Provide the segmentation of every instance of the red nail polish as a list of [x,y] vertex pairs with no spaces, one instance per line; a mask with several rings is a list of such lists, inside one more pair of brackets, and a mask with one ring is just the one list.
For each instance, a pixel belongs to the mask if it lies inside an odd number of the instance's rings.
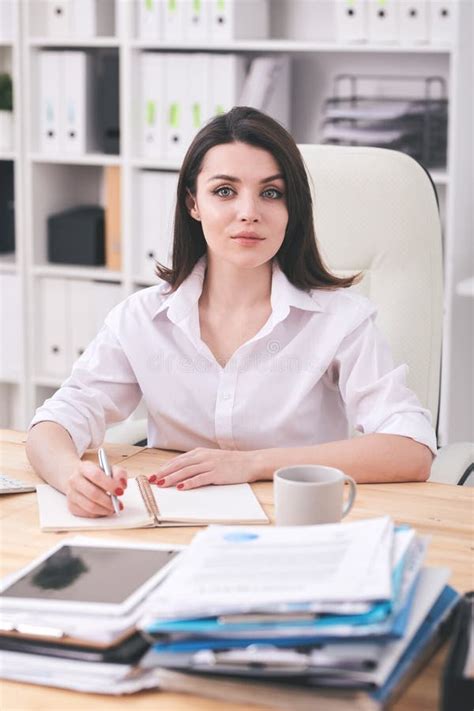
[[177,485],[177,489],[182,490],[184,488],[184,484],[182,483],[181,483]]
[[121,478],[120,481],[121,484],[124,489],[127,487],[127,480],[125,478]]
[[162,479],[157,482],[158,487],[159,486],[163,486],[165,483],[165,479]]
[[120,500],[119,505],[120,510],[123,510],[124,508],[124,506],[122,502]]
[[149,477],[149,482],[151,483],[155,483],[157,478],[155,475],[153,475]]
[[119,496],[123,495],[124,492],[122,488],[119,487],[115,489],[115,493],[118,497]]

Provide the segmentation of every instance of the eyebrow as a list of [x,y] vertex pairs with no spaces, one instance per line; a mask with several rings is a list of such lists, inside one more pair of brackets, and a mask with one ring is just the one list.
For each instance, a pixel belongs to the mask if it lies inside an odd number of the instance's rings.
[[[217,174],[208,179],[207,183],[217,179],[222,180],[226,180],[230,182],[234,182],[238,183],[243,182],[239,178],[230,175],[224,174]],[[279,179],[284,180],[284,176],[280,173],[278,173],[263,179],[259,181],[261,184],[273,181]]]

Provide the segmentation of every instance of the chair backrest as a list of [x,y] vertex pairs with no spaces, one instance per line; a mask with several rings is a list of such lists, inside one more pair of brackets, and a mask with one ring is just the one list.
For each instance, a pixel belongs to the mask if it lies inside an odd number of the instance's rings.
[[299,145],[313,190],[316,237],[325,262],[337,274],[350,274],[361,271],[364,275],[362,282],[353,288],[367,296],[378,308],[377,323],[390,343],[396,364],[406,362],[409,367],[408,385],[415,391],[423,405],[431,411],[434,425],[437,421],[440,385],[442,321],[442,235],[435,189],[427,173],[415,160],[400,152],[377,148],[313,145]]

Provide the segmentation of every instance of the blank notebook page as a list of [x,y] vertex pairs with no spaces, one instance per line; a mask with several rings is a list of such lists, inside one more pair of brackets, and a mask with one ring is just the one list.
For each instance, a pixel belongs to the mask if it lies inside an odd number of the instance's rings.
[[206,521],[219,523],[244,522],[256,521],[267,522],[268,520],[250,486],[245,483],[231,485],[209,486],[188,490],[181,491],[174,488],[161,488],[154,485],[151,486],[158,508],[160,520]]

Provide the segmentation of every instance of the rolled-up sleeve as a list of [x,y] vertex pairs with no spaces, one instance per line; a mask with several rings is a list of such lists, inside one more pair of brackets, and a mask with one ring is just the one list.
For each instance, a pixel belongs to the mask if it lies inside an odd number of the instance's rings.
[[339,391],[344,402],[349,421],[353,428],[362,433],[381,433],[407,436],[429,447],[435,456],[437,452],[436,437],[431,422],[431,413],[422,406],[414,392],[408,388],[406,383],[408,366],[401,365],[395,368],[389,346],[374,322],[373,313],[359,324],[340,344],[334,363],[337,372]]
[[53,421],[64,427],[69,433],[80,456],[89,448],[101,446],[107,426],[123,420],[132,413],[140,401],[142,394],[129,361],[112,329],[106,323],[75,364],[70,376],[53,396],[45,401],[37,410],[29,428],[43,421]]

